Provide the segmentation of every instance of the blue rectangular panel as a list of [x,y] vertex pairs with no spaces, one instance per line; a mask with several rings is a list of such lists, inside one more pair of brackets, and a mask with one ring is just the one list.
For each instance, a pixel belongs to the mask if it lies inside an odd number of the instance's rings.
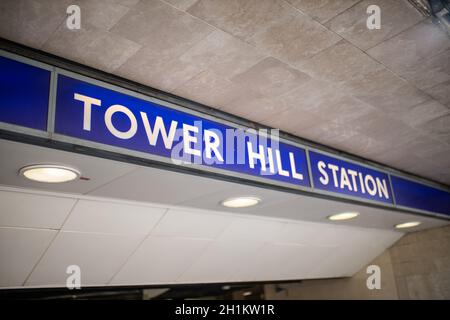
[[392,195],[388,175],[382,172],[326,155],[312,151],[309,152],[311,164],[312,177],[315,188],[339,194],[352,196],[392,204]]
[[256,132],[250,133],[213,121],[100,86],[63,75],[58,75],[56,106],[55,132],[63,135],[169,158],[176,163],[182,161],[287,183],[298,186],[310,186],[307,166],[306,153],[304,149],[272,139],[266,138]]
[[445,191],[395,176],[391,176],[392,185],[395,195],[397,205],[424,210],[432,212],[450,215],[450,193]]
[[50,71],[13,60],[4,57],[0,57],[0,121],[7,123],[26,127],[41,130],[47,130],[47,121],[49,100],[50,84]]

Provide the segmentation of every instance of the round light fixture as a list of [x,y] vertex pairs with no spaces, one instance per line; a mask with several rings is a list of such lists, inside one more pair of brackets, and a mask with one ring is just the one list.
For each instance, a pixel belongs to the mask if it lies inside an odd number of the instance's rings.
[[247,197],[239,197],[231,198],[224,200],[221,204],[226,207],[231,208],[242,208],[254,206],[261,202],[261,199],[256,197],[249,197],[245,196]]
[[59,183],[71,181],[76,179],[80,176],[80,172],[76,169],[64,166],[59,165],[43,164],[37,165],[32,165],[24,167],[20,169],[19,174],[30,180],[47,183]]
[[345,213],[341,213],[328,216],[327,218],[332,221],[340,221],[352,219],[357,217],[358,215],[359,217],[359,213],[355,212],[343,212]]
[[396,230],[397,229],[399,229],[410,228],[415,227],[421,224],[421,222],[417,221],[411,221],[409,222],[402,223],[395,225]]

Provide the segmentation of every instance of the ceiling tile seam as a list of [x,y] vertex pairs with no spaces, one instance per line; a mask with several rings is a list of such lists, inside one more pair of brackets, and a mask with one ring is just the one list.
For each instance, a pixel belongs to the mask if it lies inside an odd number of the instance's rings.
[[66,17],[62,19],[62,20],[58,25],[52,32],[48,37],[42,44],[39,48],[40,50],[44,50],[44,49],[47,45],[51,38],[52,38],[65,22],[67,18]]
[[[321,22],[310,15],[304,12],[300,9],[294,6],[290,3],[285,0],[282,1],[284,1],[295,10],[308,17],[319,24],[326,30],[332,33],[338,37],[342,40],[346,40],[342,35],[324,25],[326,23],[331,20],[343,13],[354,6],[363,1],[364,0],[361,0],[357,2],[348,8],[326,21],[322,22]],[[318,54],[336,45],[336,43],[329,47],[325,48],[314,54],[306,59],[306,61],[312,58]]]
[[[45,249],[28,274],[25,278],[21,285],[22,287],[26,285],[26,284],[37,267],[43,259],[46,254],[54,242],[56,238],[57,238],[61,231],[59,230],[60,231],[55,230],[55,233],[48,245]],[[75,206],[75,204],[72,208],[72,211]]]
[[[204,36],[194,43],[184,51],[178,55],[174,56],[173,59],[178,59],[185,54],[194,47],[209,36],[211,34],[217,30],[212,30],[212,31],[208,33]],[[140,45],[140,48],[126,60],[119,66],[113,71],[117,70],[128,61],[131,59],[141,51],[148,47],[146,46],[148,45]],[[193,77],[189,78],[189,80],[183,82],[182,84],[184,84],[191,80],[206,70],[201,70],[200,72],[196,73]],[[181,86],[179,85],[174,88],[171,88],[168,92],[172,93]],[[198,18],[195,19],[200,20],[200,21],[204,22],[204,21]],[[165,3],[163,0],[158,0],[163,2]],[[210,26],[216,29],[218,29],[212,26]],[[110,33],[115,35],[117,35],[114,33]],[[126,37],[127,40],[132,41],[127,38]],[[187,13],[187,12],[182,11],[182,12]]]
[[[253,64],[246,69],[241,72],[237,74],[243,73],[247,71],[255,65],[265,59],[271,57],[299,71],[302,71],[297,68],[289,63],[277,58],[277,57],[273,56],[267,52],[267,50],[258,47],[242,38],[238,37],[219,27],[211,24],[208,22],[191,14],[190,12],[181,10],[181,9],[175,7],[171,4],[163,0],[158,0],[174,8],[179,11],[184,13],[202,22],[215,29],[223,32],[227,34],[233,38],[244,43],[248,45],[254,49],[259,53],[266,55],[254,64]],[[199,41],[199,42],[203,40],[212,33],[215,31],[213,31],[207,35]],[[198,43],[197,41],[193,46],[188,49],[189,50]],[[184,53],[179,56],[185,54]]]
[[[250,65],[246,68],[240,72],[230,77],[221,75],[218,75],[222,78],[230,82],[227,88],[232,86],[236,82],[233,82],[232,78],[243,73],[247,71],[265,59],[271,57],[278,60],[278,59],[269,55],[258,48],[252,46],[253,49],[256,49],[259,54],[261,54],[261,58],[255,60],[255,63]],[[177,95],[176,91],[181,88],[187,84],[192,80],[201,74],[210,70],[209,65],[199,72],[185,81],[170,90],[170,93]],[[222,109],[222,106],[209,106],[208,106],[218,110]],[[227,34],[231,36],[235,39],[249,45],[249,44],[225,32]],[[190,49],[179,56],[180,57],[189,51],[192,47]],[[234,100],[233,99],[230,101],[227,100],[227,104],[228,103]],[[279,60],[280,62],[284,63],[283,61]]]
[[[267,240],[268,241],[253,241],[253,242],[259,244],[259,245],[255,251],[258,252],[258,256],[262,250],[267,246],[274,243],[273,241]],[[232,219],[227,227],[223,229],[221,233],[214,239],[213,240],[207,247],[208,247],[214,243],[219,243],[223,240],[219,240],[221,235],[222,235],[230,228],[233,221]],[[236,241],[232,241],[232,242],[241,243],[247,243],[252,242],[252,241],[244,240],[240,240]],[[236,275],[240,273],[243,267],[244,266],[239,266],[241,267],[237,267],[235,271]],[[281,222],[278,231],[281,231],[286,224],[288,224],[287,222],[285,223]],[[187,268],[185,272],[176,279],[176,281],[193,266],[194,262],[192,265]],[[206,250],[199,257],[205,254]],[[232,281],[232,278],[229,278],[228,281]],[[257,216],[256,216],[258,220],[261,217]],[[273,222],[279,222],[276,220],[274,221],[270,221]],[[263,219],[261,219],[265,221],[267,220]]]
[[[129,41],[134,43],[135,44],[139,47],[133,54],[128,57],[129,58],[123,61],[123,62],[119,64],[110,71],[111,73],[115,72],[131,58],[136,54],[143,48],[144,48],[144,45],[142,45],[128,39],[128,38],[122,37],[125,39]],[[113,35],[117,36],[118,35],[111,33],[113,32],[107,31],[105,31]],[[109,71],[104,70],[107,72]]]
[[[173,281],[178,282],[180,278],[192,268],[196,262],[198,260],[203,256],[205,255],[210,246],[221,241],[218,239],[230,228],[234,220],[240,219],[237,217],[233,216],[231,220],[229,221],[227,226],[222,229],[220,233],[217,234],[215,238],[209,239],[210,242],[209,242],[198,256],[197,258],[193,260],[191,264],[184,271]],[[245,242],[247,241],[242,241]],[[263,245],[265,244],[260,244]]]
[[97,190],[102,188],[110,184],[115,182],[120,179],[128,175],[129,174],[131,174],[140,169],[142,167],[134,167],[134,168],[118,176],[117,176],[111,180],[108,181],[100,185],[98,185],[87,191],[82,194],[84,195],[88,195],[93,192],[97,191]]
[[59,230],[54,230],[55,234],[50,242],[43,252],[42,254],[36,262],[31,269],[31,270],[25,278],[25,279],[22,283],[22,287],[26,285],[27,282],[30,278],[34,271],[42,260],[52,245],[55,240],[61,232],[61,230],[63,226],[66,222],[72,212],[75,208],[78,202],[77,198],[74,204],[73,204],[71,209],[70,209]]
[[70,229],[59,229],[60,233],[70,234],[91,235],[108,236],[120,238],[135,238],[146,237],[148,233],[133,233],[135,234],[129,233],[108,232],[100,231],[86,231]]
[[52,245],[55,240],[61,232],[61,230],[68,219],[70,215],[75,208],[79,200],[75,198],[75,201],[65,218],[61,225],[59,229],[54,230],[55,234],[37,261],[33,266],[31,270],[23,282],[21,286],[25,286],[32,274],[44,257]]
[[38,189],[32,189],[23,187],[19,187],[7,185],[0,185],[0,191],[4,192],[8,192],[24,194],[29,195],[36,195],[43,196],[60,198],[65,199],[71,199],[76,200],[78,197],[74,194],[58,193],[54,191],[50,191]]
[[152,234],[152,233],[155,229],[161,222],[166,216],[170,209],[168,207],[151,229],[136,246],[124,260],[124,261],[117,269],[117,270],[110,278],[106,283],[108,285],[112,284],[111,283],[114,279],[126,265],[134,254],[141,248],[143,244]]
[[297,11],[306,16],[307,16],[313,20],[321,24],[320,22],[305,12],[299,8],[298,8],[288,1],[286,0],[281,0],[285,3],[295,11]]
[[[159,1],[164,3],[176,9],[176,10],[188,15],[193,18],[215,29],[223,32],[227,34],[235,39],[237,39],[259,51],[261,51],[262,50],[247,41],[236,36],[217,26],[213,25],[210,23],[194,15],[187,11],[190,8],[190,7],[186,9],[186,11],[184,11],[167,2],[164,0],[159,0]],[[203,37],[200,41],[205,38],[207,37]],[[192,7],[195,3],[191,5]],[[214,32],[213,30],[211,33]],[[209,35],[210,34],[206,35],[209,36]]]
[[[444,85],[442,84],[449,83],[450,85],[450,80],[448,80],[437,84],[430,87],[427,87],[426,90],[430,90],[434,89],[439,86]],[[437,101],[441,104],[449,109],[450,109],[450,104],[446,104],[448,105],[441,103],[443,102]],[[450,49],[448,50],[449,52],[449,56],[450,54]]]
[[[434,97],[427,93],[396,73],[381,62],[376,59],[366,52],[371,48],[364,50],[360,48],[344,37],[335,31],[327,27],[320,22],[307,15],[309,17],[316,21],[320,24],[327,30],[333,33],[337,36],[341,38],[341,40],[329,47],[325,48],[314,54],[312,56],[305,60],[305,63],[319,54],[331,49],[339,43],[339,42],[344,41],[350,45],[364,53],[367,56],[374,61],[378,63],[393,74],[408,84],[414,86],[418,90],[431,99],[438,102]],[[423,19],[416,23],[412,26],[398,33],[392,37],[390,39],[404,32],[417,25],[426,21],[426,17]],[[274,58],[280,61],[301,72],[305,72],[299,68],[291,65],[292,64],[287,63],[282,60],[272,56]],[[348,10],[364,0],[360,0],[360,1],[356,3],[342,12],[339,14],[341,14]],[[373,47],[374,47],[388,40],[387,39],[382,41]],[[304,14],[302,11],[294,7],[293,8]],[[314,78],[307,73],[311,78]],[[291,6],[293,5],[286,2]],[[338,16],[337,14],[333,19]]]
[[[263,253],[265,248],[270,244],[268,243],[262,242],[257,248],[255,251],[257,252],[256,257],[254,258],[259,258]],[[235,276],[236,276],[240,275],[243,270],[244,270],[244,266],[241,266],[241,265],[237,267],[235,271]],[[251,275],[252,279],[255,279],[256,276],[255,275]]]
[[[11,192],[24,194],[31,195],[35,195],[60,198],[64,199],[81,200],[103,202],[116,204],[129,205],[149,207],[150,208],[167,209],[168,205],[160,204],[162,203],[145,202],[132,200],[113,198],[104,197],[89,195],[81,194],[61,193],[54,191],[21,188],[3,185],[0,185],[0,191],[7,192]],[[181,207],[173,206],[173,208],[185,209],[185,207]]]
[[[323,118],[318,115],[309,113],[317,120],[317,119],[321,120],[321,123],[326,122],[326,119]],[[296,108],[295,106],[289,106],[289,107],[283,110],[283,112],[289,112],[293,110],[294,110],[295,112]],[[318,125],[314,123],[309,124],[311,125],[305,125],[301,128],[304,129],[308,129],[312,127],[316,127]],[[265,117],[262,119],[260,120],[263,122],[273,117],[273,116],[268,115],[270,116]],[[297,136],[300,138],[306,139],[306,138],[301,136],[298,134],[294,134],[292,135]],[[327,145],[323,143],[320,143],[323,145],[329,148],[333,148],[329,145]],[[269,127],[268,128],[281,130],[282,129]],[[300,88],[301,87],[297,87],[295,90]],[[278,97],[281,98],[282,96]]]
[[[421,133],[424,133],[430,140],[434,140],[434,142],[444,142],[444,144],[449,144],[449,142],[447,141],[442,141],[439,139],[431,135],[426,131],[424,129],[418,128],[414,125],[415,126],[411,126],[407,125],[410,127]],[[447,106],[434,99],[432,99],[444,107],[449,109],[449,111],[443,115],[439,115],[435,117],[430,119],[420,125],[423,125],[430,122],[431,121],[435,121],[435,120],[448,115],[450,111],[450,107]],[[410,105],[411,109],[421,105],[426,104],[430,102],[429,100],[425,100],[427,101],[420,102],[411,106]],[[407,124],[401,120],[400,120],[401,122]],[[438,85],[436,86],[440,85],[442,84],[436,84]]]
[[325,24],[329,22],[349,10],[356,6],[362,2],[363,2],[363,0],[359,0],[347,8],[342,10],[332,17],[328,18],[328,19],[321,22],[317,21],[320,23]]
[[[342,40],[345,41],[352,46],[363,53],[365,55],[372,60],[377,63],[389,72],[393,74],[394,76],[398,78],[406,84],[411,86],[413,87],[431,100],[440,103],[440,102],[436,100],[436,99],[426,92],[419,88],[415,85],[407,80],[385,65],[380,61],[373,57],[365,51],[354,45],[352,43],[345,39]],[[344,86],[346,86],[345,84],[344,82]],[[373,106],[377,108],[379,107]]]
[[[122,62],[119,66],[115,67],[112,71],[116,71],[121,66],[130,58],[132,57],[140,50],[144,47],[142,44],[138,43],[127,38],[121,36],[110,31],[120,20],[122,20],[129,10],[131,10],[131,7],[125,6],[118,4],[117,5],[127,8],[127,10],[125,14],[114,24],[109,28],[108,29],[104,29],[96,27],[93,25],[91,25],[93,28],[101,32],[109,33],[111,35],[117,36],[127,40],[133,43],[137,46],[139,46],[139,49],[132,55],[126,60]],[[40,50],[47,51],[44,49],[48,44],[49,42],[56,33],[62,26],[65,23],[66,19],[65,17],[61,22],[43,43],[39,48]],[[85,29],[83,30],[90,31],[86,29]],[[85,64],[84,60],[82,63]],[[133,8],[136,4],[132,6]]]
[[[335,36],[339,38],[339,40],[332,44],[316,52],[304,60],[304,62],[307,61],[312,58],[326,50],[333,47],[339,42],[345,38],[338,33],[333,30],[332,30],[325,26],[325,25],[308,14],[297,8],[285,0],[281,0],[283,1],[293,8],[293,10],[309,18],[313,21],[318,23],[323,29],[325,31],[327,31],[334,34]],[[298,66],[294,66],[289,62],[284,60],[281,56],[277,56],[273,55],[265,51],[269,51],[262,48],[258,48],[255,44],[255,46],[251,45],[254,47],[259,50],[264,51],[268,56],[278,60],[283,63],[299,71],[303,72],[305,71],[300,70]],[[291,18],[291,19],[295,19],[298,15],[298,13],[296,16]],[[247,41],[244,42],[248,43]]]
[[[139,2],[139,1],[134,4],[130,6],[125,5],[120,3],[115,3],[114,5],[124,8],[126,8],[126,10],[118,20],[116,20],[116,22],[108,28],[104,29],[106,31],[112,34],[114,34],[109,31],[113,28],[113,27],[117,25],[128,13],[131,9],[135,7]],[[137,42],[131,41],[135,43]]]
[[21,230],[40,231],[58,231],[60,230],[56,228],[38,227],[34,227],[18,226],[0,225],[0,230],[3,229],[10,229]]
[[43,48],[47,45],[50,40],[55,34],[61,26],[65,23],[66,19],[66,17],[62,19],[62,20],[52,32],[48,37],[38,48],[38,49],[43,50]]
[[[322,21],[320,21],[306,12],[295,6],[293,4],[286,0],[283,0],[287,5],[291,7],[295,10],[306,16],[310,18],[321,25],[326,29],[333,32],[333,33],[338,34],[332,30],[331,30],[324,25],[325,24],[331,20],[337,17],[346,11],[357,5],[359,3],[363,1],[364,0],[360,0],[355,3],[349,7],[340,12],[336,13],[337,14],[332,17],[331,16],[328,20]],[[341,36],[340,36],[341,38],[343,37]]]
[[[274,97],[277,99],[282,99],[283,97],[287,97],[292,93],[306,85],[311,81],[315,79],[314,77],[310,75],[306,72],[274,56],[268,55],[257,62],[244,71],[237,74],[232,77],[229,81],[235,84],[232,79],[233,78],[246,72],[254,66],[262,61],[267,58],[272,58],[304,74],[310,78],[306,81],[281,94],[277,95],[267,96],[263,94],[258,94],[254,90],[251,92],[258,95],[259,98],[269,98]],[[238,97],[233,98],[226,103],[228,104],[238,100],[243,96],[239,95]],[[258,122],[265,121],[273,116],[268,115],[268,116],[263,118]],[[283,112],[296,108],[291,106],[283,110]],[[280,130],[282,129],[270,127],[266,125],[264,126],[267,128]],[[320,51],[321,52],[333,47],[335,46],[333,45]],[[223,110],[224,108],[220,106],[219,110]],[[316,54],[307,59],[308,60],[316,55]]]
[[[107,68],[103,68],[103,71],[109,73],[113,73],[116,71],[131,58],[135,55],[142,49],[145,47],[144,45],[136,42],[118,34],[112,32],[108,29],[102,29],[92,25],[92,28],[96,31],[106,33],[112,36],[115,36],[128,41],[132,43],[138,47],[138,49],[124,61],[108,71]],[[81,63],[90,66],[84,61],[82,61]],[[85,30],[89,32],[92,30]]]
[[[209,214],[213,213],[218,215],[230,217],[253,217],[255,216],[250,214],[243,212],[245,213],[241,213],[218,211],[210,210],[188,207],[172,206],[168,206],[172,209],[179,210],[187,210],[193,212],[197,212],[205,214]],[[112,203],[136,205],[135,201],[131,203],[129,201],[117,200],[113,201],[108,199],[94,197],[83,197],[83,199],[94,201],[98,201],[106,203]],[[258,216],[259,219],[291,223],[301,223],[297,220],[293,220],[292,218],[285,218],[283,219],[279,217],[274,217]],[[152,208],[167,209],[167,206],[164,207],[160,206],[156,206],[155,204],[143,203],[139,202],[137,205]],[[8,191],[12,191],[9,188]]]
[[201,236],[203,237],[197,236],[182,236],[178,235],[162,234],[150,234],[149,237],[153,238],[166,239],[170,238],[170,239],[189,240],[211,241],[215,241],[216,238]]
[[[423,19],[419,21],[418,21],[409,27],[381,41],[370,47],[365,49],[360,49],[367,52],[368,51],[386,42],[391,40],[397,36],[403,33],[408,31],[413,28],[419,25],[425,21],[430,19],[426,17],[423,17]],[[431,58],[432,56],[428,57]]]
[[[218,241],[219,235],[214,239],[210,239],[210,241],[209,242],[197,257],[197,258],[192,261],[189,265],[179,276],[175,278],[174,282],[177,283],[182,283],[180,280],[183,276],[193,268],[197,261],[199,261],[201,257],[205,255],[208,249],[213,245],[217,243],[221,243],[219,239]],[[257,243],[260,244],[257,248],[256,251],[258,252],[264,245],[265,244],[258,241]],[[239,267],[234,270],[237,275],[239,271]],[[233,279],[229,278],[228,279],[224,281],[233,281],[231,280]],[[229,226],[223,230],[220,234],[222,234]],[[239,242],[243,242],[245,243],[249,241],[237,241]]]
[[[308,85],[311,81],[316,80],[316,78],[310,75],[306,72],[296,67],[290,66],[293,68],[307,75],[310,79],[285,92],[275,97],[278,99],[282,99],[285,97],[289,97],[290,94],[303,87]],[[317,53],[317,54],[321,52],[325,51],[335,46],[336,44],[333,45],[324,49]],[[287,108],[284,111],[295,109],[295,106],[291,106]],[[274,117],[269,115],[260,121],[264,121],[272,117]],[[315,54],[309,58],[304,61],[307,61],[317,55]],[[326,120],[321,118],[315,114],[316,118],[320,118],[322,120]],[[332,83],[329,84],[333,85],[337,85],[338,84]],[[271,129],[275,129],[282,130],[278,128],[273,128]],[[342,85],[338,85],[337,87],[342,87]],[[285,63],[283,61],[279,60],[283,63]],[[275,58],[273,58],[277,60],[279,59]],[[339,42],[342,40],[338,41]]]
[[[176,56],[176,59],[180,57],[209,36],[210,35],[217,30],[218,30],[218,28],[203,20],[193,15],[186,11],[181,10],[163,0],[157,0],[160,2],[171,7],[177,11],[182,12],[180,13],[185,14],[198,21],[202,23],[203,24],[208,25],[212,30],[199,39],[185,50],[180,55]],[[141,46],[146,47],[146,44]]]
[[[43,190],[25,189],[0,185],[0,191],[7,192],[13,192],[25,194],[37,195],[67,199],[71,199],[76,201],[81,200],[125,205],[138,206],[168,210],[182,211],[186,211],[203,214],[212,214],[220,216],[239,218],[252,218],[256,216],[245,212],[233,212],[183,206],[182,204],[172,205],[167,205],[149,202],[145,202],[112,198],[107,198],[89,195],[73,194],[67,194]],[[259,216],[257,217],[265,221],[276,221],[284,223],[297,223],[298,220],[294,220],[287,218],[264,216]]]
[[[407,125],[411,130],[413,132],[420,135],[423,135],[437,143],[441,143],[445,145],[449,146],[449,141],[446,141],[444,137],[437,137],[433,135],[428,131],[422,128],[414,126],[411,126],[405,123],[403,120],[399,119],[393,119]],[[400,147],[406,144],[413,142],[416,138],[412,137],[410,139],[405,141],[400,141],[397,146],[397,144],[393,145],[390,146],[392,147]],[[437,120],[437,119],[445,117],[449,115],[448,113],[428,120],[422,124],[422,126],[429,123]],[[414,174],[406,169],[400,169],[396,167],[398,166],[389,165],[389,167],[393,167],[391,168],[404,171],[409,174],[412,175]],[[429,100],[426,101],[412,106],[410,107],[412,108],[424,103],[429,102]],[[433,99],[432,100],[434,101],[439,103],[439,102]]]
[[187,11],[190,7],[194,5],[196,3],[194,3],[189,7],[185,10],[183,10],[164,0],[157,0],[160,2],[171,7],[177,11],[182,12],[180,13],[186,14],[194,19],[203,23],[215,29],[220,30],[222,30],[208,22],[203,20]]
[[[329,30],[334,32],[339,35],[343,38],[348,41],[354,46],[364,51],[367,51],[387,41],[412,28],[427,20],[427,17],[423,16],[422,16],[421,20],[418,21],[412,25],[403,30],[399,31],[385,39],[384,39],[372,46],[366,49],[363,49],[359,47],[348,39],[341,35],[341,34],[330,29]],[[323,23],[327,23],[336,18],[340,15],[344,13],[344,12],[358,4],[364,0],[360,0],[360,1],[356,3],[347,9],[342,12],[331,19],[330,19]],[[407,2],[408,4],[409,6],[409,2]],[[414,10],[416,10],[415,7]]]
[[60,232],[63,228],[65,224],[74,210],[80,200],[78,199],[76,199],[74,203],[68,212],[68,213],[63,221],[60,226],[59,230]]
[[209,239],[209,242],[196,258],[192,260],[192,262],[186,267],[184,271],[183,271],[173,280],[175,284],[176,283],[179,282],[179,278],[180,279],[192,268],[193,268],[197,261],[199,261],[201,257],[205,255],[209,248],[211,246],[215,243],[217,242],[217,241],[213,239]]

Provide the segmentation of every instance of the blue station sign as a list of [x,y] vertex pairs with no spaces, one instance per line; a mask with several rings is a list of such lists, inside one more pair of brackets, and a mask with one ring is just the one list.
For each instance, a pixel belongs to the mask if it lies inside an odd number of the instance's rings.
[[335,193],[364,198],[370,200],[392,204],[393,202],[392,192],[390,186],[388,174],[351,162],[343,160],[317,152],[310,151],[309,155],[311,164],[312,175],[315,188]]
[[292,185],[310,187],[305,149],[279,141],[273,137],[260,135],[256,131],[240,129],[167,107],[160,104],[59,74],[56,104],[55,133],[166,158],[175,163],[186,164],[195,164],[287,183]]
[[409,179],[402,178],[391,174],[392,185],[395,191],[396,203],[399,206],[414,208],[427,211],[450,215],[450,196],[449,192],[416,182]]
[[0,56],[0,92],[1,104],[0,121],[10,124],[17,125],[39,130],[46,130],[48,115],[51,71],[47,70]]
[[0,129],[44,137],[50,140],[76,144],[182,166],[229,175],[264,183],[365,202],[377,203],[387,207],[396,207],[426,214],[450,216],[450,194],[448,190],[392,174],[384,170],[317,150],[280,138],[272,132],[241,127],[231,122],[197,112],[174,104],[37,62],[0,51]]

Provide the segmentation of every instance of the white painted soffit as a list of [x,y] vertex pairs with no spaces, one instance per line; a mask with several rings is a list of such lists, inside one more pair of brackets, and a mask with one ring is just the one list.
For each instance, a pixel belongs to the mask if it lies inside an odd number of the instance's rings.
[[107,199],[7,187],[0,187],[1,210],[0,215],[0,287],[60,287],[65,286],[67,276],[66,269],[68,265],[78,265],[82,270],[82,286],[136,285],[289,280],[351,276],[401,237],[402,233],[388,230],[294,220],[166,205]]
[[[124,163],[9,141],[0,140],[2,155],[0,161],[0,287],[44,287],[65,286],[66,266],[74,264],[82,268],[82,285],[145,285],[158,284],[288,280],[350,276],[394,243],[403,234],[393,230],[393,224],[418,218],[409,214],[264,189]],[[24,165],[49,161],[74,166],[91,180],[55,185],[41,184],[25,180],[16,173]],[[231,210],[219,205],[220,201],[232,195],[255,195],[263,199],[262,204],[249,209]],[[349,210],[361,212],[360,218],[344,223],[332,223],[325,218],[331,214]],[[444,225],[446,221],[422,217],[421,229]]]

